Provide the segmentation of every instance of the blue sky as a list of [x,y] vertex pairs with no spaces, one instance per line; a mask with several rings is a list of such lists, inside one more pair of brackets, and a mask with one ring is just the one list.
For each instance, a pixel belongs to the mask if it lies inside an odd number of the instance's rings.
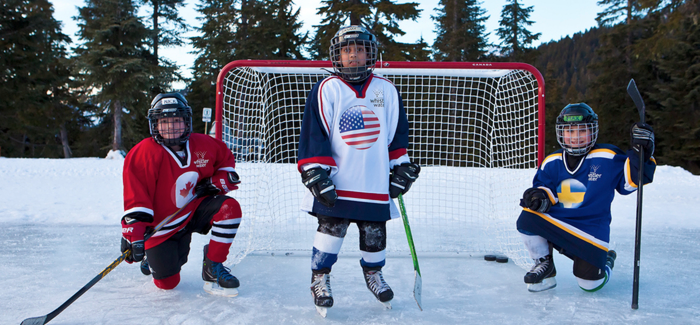
[[[559,39],[590,28],[596,26],[595,16],[602,8],[597,6],[597,0],[523,0],[525,6],[535,6],[531,18],[535,23],[529,28],[532,33],[542,33],[539,41],[534,45]],[[419,3],[419,9],[422,9],[421,16],[417,21],[407,21],[400,24],[406,35],[398,38],[400,42],[416,42],[422,35],[428,44],[432,45],[435,35],[435,23],[429,18],[437,13],[433,10],[438,4],[440,0],[395,0],[396,4],[414,1]],[[71,17],[78,15],[77,6],[84,6],[84,0],[49,0],[54,4],[55,18],[63,23],[63,32],[76,41],[77,24]],[[490,0],[482,2],[481,7],[485,9],[490,17],[486,23],[486,32],[490,33],[489,40],[493,43],[498,43],[498,39],[495,34],[502,9],[507,0]],[[195,56],[186,52],[191,51],[191,47],[187,46],[183,48],[168,48],[159,50],[161,54],[176,62],[181,68],[181,72],[186,76],[191,76],[190,69]],[[313,30],[313,25],[317,25],[321,18],[316,15],[317,9],[320,5],[320,0],[295,0],[296,6],[301,8],[300,16],[306,30]],[[186,6],[181,12],[182,17],[191,25],[199,25],[195,8],[197,1],[193,0],[186,0]],[[188,32],[185,37],[194,36],[195,32]]]

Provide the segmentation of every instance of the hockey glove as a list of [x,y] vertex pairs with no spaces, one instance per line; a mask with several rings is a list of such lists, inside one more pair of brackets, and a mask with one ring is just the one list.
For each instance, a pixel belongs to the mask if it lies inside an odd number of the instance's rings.
[[523,197],[520,201],[520,206],[524,207],[537,212],[544,213],[548,212],[551,207],[551,201],[550,201],[547,193],[543,189],[537,188],[529,188],[524,192]]
[[302,172],[301,175],[303,184],[307,187],[318,201],[325,206],[329,207],[333,207],[337,199],[337,194],[335,188],[335,186],[330,178],[328,178],[328,172],[319,166]]
[[141,212],[134,212],[123,217],[121,222],[122,226],[121,251],[122,253],[127,250],[131,250],[131,252],[125,259],[126,262],[130,264],[134,262],[138,262],[142,260],[145,254],[145,244],[144,239],[147,228],[147,224],[153,221],[153,217],[147,213]]
[[414,181],[418,178],[421,169],[419,165],[412,163],[404,163],[394,167],[391,175],[390,176],[390,188],[389,190],[391,198],[397,198],[399,194],[406,194],[409,190]]
[[237,185],[241,182],[239,176],[236,172],[218,171],[211,177],[202,179],[195,187],[194,194],[199,197],[214,195],[221,193],[225,194],[233,190],[239,189]]
[[648,160],[653,154],[655,145],[655,141],[654,132],[651,126],[645,123],[637,122],[632,126],[631,131],[631,142],[633,150],[637,153],[637,156],[639,156],[640,148],[644,148],[644,161]]

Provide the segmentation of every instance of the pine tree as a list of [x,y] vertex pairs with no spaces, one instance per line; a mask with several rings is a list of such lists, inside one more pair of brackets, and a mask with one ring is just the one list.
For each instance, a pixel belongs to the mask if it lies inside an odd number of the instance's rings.
[[[689,1],[675,12],[673,19],[678,19],[670,23],[675,24],[677,28],[673,34],[675,41],[672,46],[664,51],[658,64],[660,78],[655,85],[655,90],[650,92],[651,99],[659,103],[658,109],[652,109],[647,112],[650,117],[649,122],[654,124],[657,141],[655,155],[659,161],[665,164],[678,165],[696,174],[700,174],[700,59],[700,26],[698,22],[700,15],[700,1]],[[668,29],[659,27],[658,32],[666,33]]]
[[477,61],[483,57],[486,53],[487,41],[488,33],[485,33],[485,22],[490,16],[484,16],[486,11],[480,7],[479,1],[475,0],[441,0],[439,4],[443,7],[436,8],[439,14],[431,17],[436,23],[436,37],[433,47],[433,54],[436,61]]
[[354,25],[362,25],[374,33],[378,41],[383,61],[404,61],[424,57],[424,48],[420,44],[397,42],[394,37],[406,35],[399,27],[398,22],[409,19],[416,20],[419,16],[421,9],[417,9],[418,3],[411,3],[397,4],[389,0],[368,0],[364,2],[360,0],[324,0],[322,7],[318,8],[318,15],[324,17],[320,25],[315,25],[316,33],[310,48],[313,59],[328,59],[328,49],[332,38],[341,26]]
[[272,51],[273,57],[280,59],[304,59],[302,52],[308,45],[309,41],[309,32],[301,33],[302,23],[299,19],[300,9],[292,13],[293,7],[293,0],[270,0],[268,4],[268,11],[272,20],[272,25],[274,37],[268,40]]
[[534,23],[534,21],[529,20],[530,14],[534,11],[534,6],[524,7],[516,0],[508,0],[501,12],[501,18],[499,22],[500,27],[498,28],[496,33],[501,41],[501,54],[512,59],[518,59],[528,50],[530,45],[540,37],[541,33],[532,33],[526,28]]
[[171,82],[184,79],[176,73],[178,67],[175,63],[159,56],[159,49],[166,47],[177,47],[185,44],[182,35],[188,31],[189,27],[178,13],[178,9],[185,6],[184,0],[139,0],[141,3],[150,7],[151,51],[152,49],[154,64],[159,66],[158,72],[154,77],[154,84],[151,88],[151,95],[155,95],[169,89]]
[[69,82],[70,75],[65,61],[66,46],[71,40],[60,31],[60,23],[53,18],[53,6],[47,0],[7,0],[0,3],[0,80],[3,84],[0,88],[0,145],[3,156],[60,157],[72,157],[70,143],[78,133],[68,132],[75,129],[73,119],[77,113],[72,105],[76,102],[71,96]]
[[[149,97],[147,92],[153,84],[151,79],[160,72],[149,50],[150,32],[136,15],[136,9],[132,0],[88,0],[85,7],[79,8],[79,38],[84,42],[75,49],[76,75],[88,99],[96,108],[96,118],[112,117],[112,122],[102,120],[102,123],[113,126],[111,150],[122,150],[147,136],[147,124],[144,117],[148,109]],[[127,146],[123,142],[123,136],[127,141]]]

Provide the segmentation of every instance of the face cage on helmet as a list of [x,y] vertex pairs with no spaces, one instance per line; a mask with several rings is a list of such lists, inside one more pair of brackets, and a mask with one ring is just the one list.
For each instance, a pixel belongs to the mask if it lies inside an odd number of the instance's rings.
[[[163,114],[153,114],[156,116],[149,116],[149,122],[150,132],[155,141],[160,144],[167,146],[175,146],[184,145],[189,138],[192,132],[192,117],[190,114],[186,114],[186,116],[166,116]],[[178,138],[168,139],[163,136],[158,129],[158,122],[162,119],[169,117],[179,117],[183,118],[184,124],[184,129],[180,130],[180,129],[171,130],[172,133],[182,133]]]
[[[561,147],[570,154],[574,156],[580,156],[588,153],[596,143],[598,134],[598,123],[596,120],[595,122],[585,123],[559,124],[556,125],[556,130],[557,140]],[[590,136],[590,141],[584,138],[585,144],[574,146],[571,142],[577,142],[583,137],[587,137]],[[565,131],[569,131],[571,139],[567,142],[564,133]],[[578,139],[575,137],[571,137],[571,132],[578,132]]]
[[[329,51],[331,56],[331,60],[333,64],[334,72],[343,79],[350,82],[361,82],[368,78],[374,70],[377,59],[378,50],[375,42],[367,40],[357,39],[352,39],[331,46]],[[343,47],[349,46],[364,47],[366,55],[366,61],[364,65],[359,65],[355,67],[343,67],[341,53]]]

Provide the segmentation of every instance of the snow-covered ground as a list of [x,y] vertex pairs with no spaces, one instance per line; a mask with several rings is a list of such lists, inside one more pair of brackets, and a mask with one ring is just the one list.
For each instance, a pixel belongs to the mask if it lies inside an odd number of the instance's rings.
[[[236,263],[231,272],[241,280],[240,296],[233,298],[212,297],[201,289],[201,247],[208,241],[205,236],[194,235],[189,263],[184,266],[180,285],[173,291],[158,290],[135,266],[122,263],[49,324],[401,324],[443,324],[447,323],[498,324],[628,324],[700,324],[700,259],[700,178],[676,167],[660,166],[654,184],[644,187],[644,218],[642,244],[639,310],[631,310],[636,195],[618,196],[613,205],[612,241],[618,255],[612,279],[604,289],[595,293],[586,293],[579,289],[571,272],[572,261],[555,254],[558,285],[555,289],[537,294],[527,292],[522,280],[525,270],[511,262],[504,264],[484,261],[480,255],[426,253],[419,256],[423,280],[423,311],[419,311],[412,297],[413,269],[410,256],[401,250],[390,253],[384,270],[387,281],[395,291],[392,310],[384,310],[364,286],[357,254],[348,248],[334,267],[331,280],[336,303],[325,320],[316,314],[309,292],[309,253],[295,251],[289,254],[250,253],[241,260],[229,256]],[[0,158],[0,311],[0,324],[18,324],[25,318],[44,315],[54,310],[119,256],[119,221],[122,211],[121,160],[88,158],[63,160]],[[414,235],[440,242],[442,233],[426,234],[420,226],[420,213],[408,213],[419,225],[412,223]],[[389,241],[406,242],[403,233],[389,233]],[[425,189],[432,178],[422,174],[420,181]],[[349,233],[343,251],[350,245],[353,234]]]

